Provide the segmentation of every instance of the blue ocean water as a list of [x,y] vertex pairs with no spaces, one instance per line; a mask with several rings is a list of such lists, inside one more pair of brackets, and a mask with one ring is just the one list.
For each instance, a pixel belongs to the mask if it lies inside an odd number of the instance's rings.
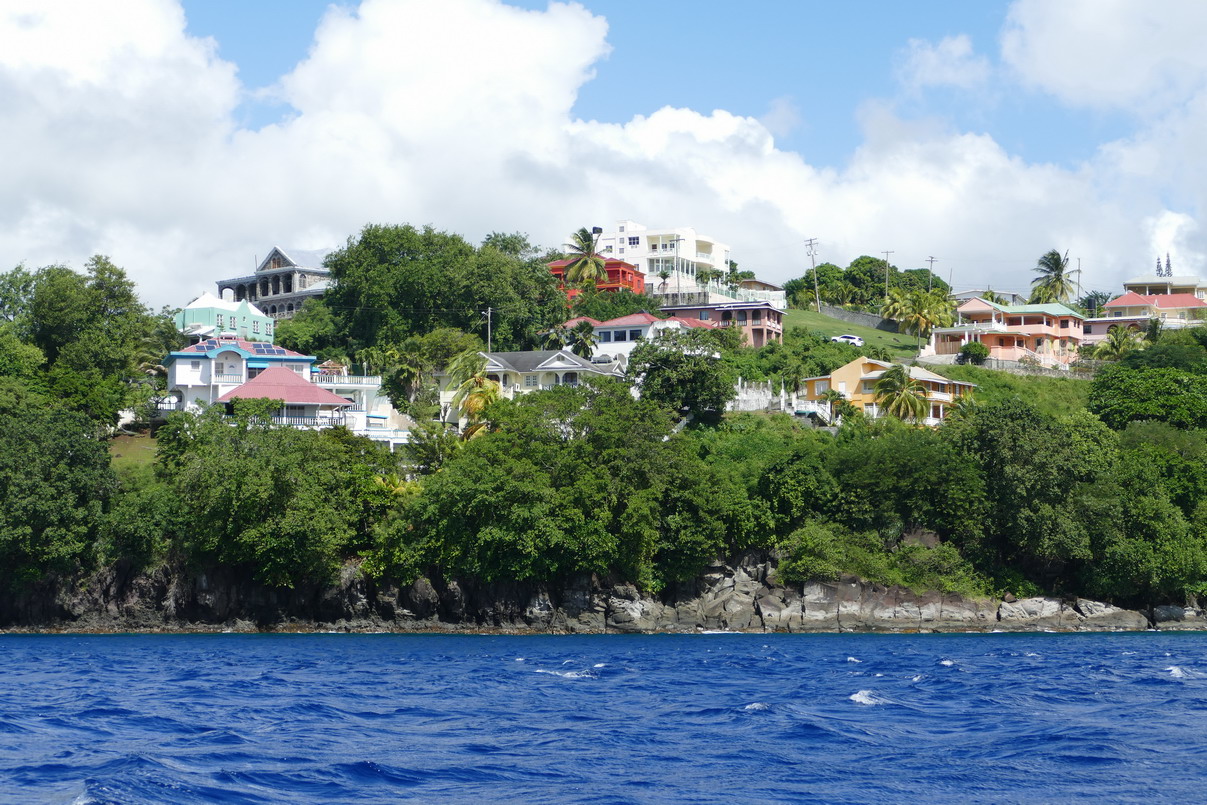
[[1207,634],[729,635],[547,637],[350,635],[0,636],[0,803],[345,803],[410,801],[451,803],[1072,802],[1207,802]]

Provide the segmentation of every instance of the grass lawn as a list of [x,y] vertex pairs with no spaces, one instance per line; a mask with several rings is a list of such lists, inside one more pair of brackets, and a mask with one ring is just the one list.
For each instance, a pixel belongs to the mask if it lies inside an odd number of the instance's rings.
[[116,470],[150,464],[154,461],[156,453],[156,441],[148,435],[141,434],[136,436],[122,435],[117,436],[110,441],[111,466]]
[[846,334],[856,335],[864,338],[865,346],[888,348],[894,358],[905,358],[914,356],[917,351],[915,336],[911,335],[891,333],[864,326],[846,322],[809,310],[792,309],[785,312],[783,325],[785,332],[794,327],[801,327],[808,330],[820,332],[828,337]]

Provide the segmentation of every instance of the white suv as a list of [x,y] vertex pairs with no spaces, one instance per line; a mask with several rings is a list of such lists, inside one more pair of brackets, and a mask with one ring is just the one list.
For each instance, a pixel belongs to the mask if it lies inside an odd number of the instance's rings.
[[862,347],[864,345],[864,341],[860,336],[849,334],[845,334],[838,336],[832,337],[831,341],[839,343],[843,343],[858,347]]

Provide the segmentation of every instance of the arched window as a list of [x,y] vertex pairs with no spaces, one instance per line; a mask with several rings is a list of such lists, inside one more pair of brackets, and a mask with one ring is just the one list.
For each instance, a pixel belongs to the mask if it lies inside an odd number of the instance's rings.
[[283,289],[284,293],[291,293],[293,290],[293,280],[292,275],[286,275],[283,279]]
[[275,315],[277,311],[277,307],[274,305],[269,308],[269,311],[270,315]]
[[278,275],[272,277],[272,293],[275,295],[281,293],[280,276]]
[[270,282],[267,278],[260,281],[260,290],[259,294],[261,297],[269,295]]
[[293,313],[295,309],[294,304],[291,303],[287,305],[287,311],[290,315],[291,314]]
[[246,296],[246,287],[243,285],[239,285],[234,288],[235,296],[235,301],[243,301]]

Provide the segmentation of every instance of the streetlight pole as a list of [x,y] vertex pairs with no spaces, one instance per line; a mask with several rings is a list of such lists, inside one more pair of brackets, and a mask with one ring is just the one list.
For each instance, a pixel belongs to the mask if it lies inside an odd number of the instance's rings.
[[816,272],[815,257],[816,253],[815,248],[817,242],[817,238],[810,238],[805,241],[807,249],[807,254],[809,255],[811,263],[811,271],[813,275],[815,290],[815,301],[817,312],[821,313],[818,276]]
[[888,302],[889,292],[889,256],[896,251],[884,251],[885,259],[885,301]]

